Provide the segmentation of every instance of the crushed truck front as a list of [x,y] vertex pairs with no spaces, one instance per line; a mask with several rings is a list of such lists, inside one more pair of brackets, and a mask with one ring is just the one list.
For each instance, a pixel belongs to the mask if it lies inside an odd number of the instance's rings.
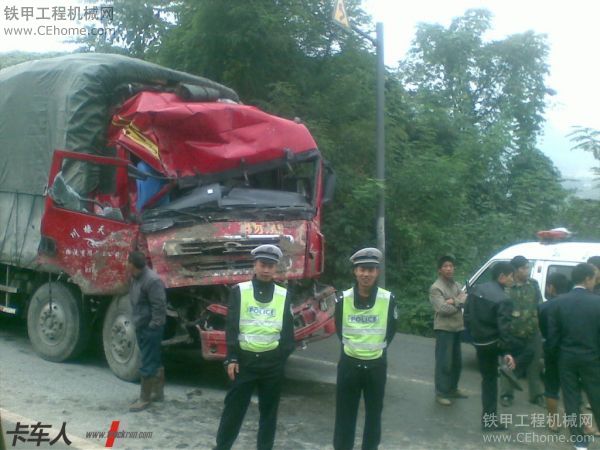
[[[269,243],[280,246],[285,255],[278,267],[278,282],[287,283],[294,294],[294,309],[297,340],[303,342],[328,336],[334,332],[333,313],[335,306],[333,288],[318,285],[316,279],[323,272],[324,239],[320,229],[321,213],[327,172],[314,140],[303,124],[271,115],[252,107],[229,102],[191,102],[171,93],[142,92],[125,103],[114,116],[109,133],[118,153],[128,154],[132,164],[138,167],[150,166],[154,175],[154,191],[146,205],[141,205],[137,197],[131,200],[140,208],[135,212],[140,221],[139,246],[145,248],[154,268],[170,291],[170,314],[174,324],[169,339],[175,343],[186,339],[199,340],[205,359],[222,359],[226,356],[224,328],[228,290],[233,285],[251,278],[253,262],[249,252],[258,245]],[[145,180],[135,181],[138,196]]]

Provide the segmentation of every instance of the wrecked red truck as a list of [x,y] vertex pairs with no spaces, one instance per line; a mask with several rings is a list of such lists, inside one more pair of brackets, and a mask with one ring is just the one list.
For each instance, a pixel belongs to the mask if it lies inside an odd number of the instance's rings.
[[199,345],[206,360],[224,360],[226,350],[224,329],[229,287],[251,278],[253,262],[249,251],[261,244],[277,244],[285,254],[278,268],[278,279],[294,292],[295,337],[299,344],[331,335],[334,331],[335,290],[316,281],[324,268],[324,238],[321,232],[322,205],[331,198],[334,179],[308,129],[300,123],[271,115],[254,107],[241,104],[235,91],[209,80],[118,55],[78,54],[24,63],[0,71],[0,312],[25,317],[31,342],[39,356],[55,362],[76,357],[88,344],[94,330],[100,331],[107,362],[118,378],[136,380],[139,358],[127,295],[126,259],[132,248],[144,251],[167,288],[168,314],[163,346],[182,344]]

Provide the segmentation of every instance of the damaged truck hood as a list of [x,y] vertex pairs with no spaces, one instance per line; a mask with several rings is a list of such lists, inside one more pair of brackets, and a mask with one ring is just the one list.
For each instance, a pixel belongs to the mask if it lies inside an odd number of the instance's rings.
[[247,167],[295,158],[299,154],[316,149],[317,145],[304,125],[267,114],[254,107],[237,104],[231,101],[207,102],[186,101],[171,93],[141,92],[127,101],[113,117],[108,138],[112,145],[121,144],[160,172],[171,178],[192,178],[202,185],[212,174],[244,171]]
[[303,221],[265,222],[244,221],[239,222],[200,224],[181,229],[170,229],[150,234],[146,237],[153,268],[159,275],[167,288],[210,284],[233,284],[245,281],[251,276],[254,262],[251,251],[259,245],[268,244],[278,245],[285,255],[278,265],[277,278],[286,279],[302,278],[305,271],[307,223]]

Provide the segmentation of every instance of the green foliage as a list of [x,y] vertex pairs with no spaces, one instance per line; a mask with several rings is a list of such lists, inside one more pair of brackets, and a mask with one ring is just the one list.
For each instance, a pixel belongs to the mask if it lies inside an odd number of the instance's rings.
[[593,154],[594,158],[600,161],[600,131],[585,127],[576,126],[568,136],[575,144],[572,148],[572,150],[582,150],[587,151]]
[[[270,97],[273,85],[280,82],[293,83],[302,91],[306,89],[305,83],[313,81],[322,71],[319,64],[346,41],[357,41],[350,38],[337,39],[338,31],[330,20],[332,1],[310,0],[300,2],[293,0],[257,0],[242,2],[231,0],[187,0],[180,2],[177,11],[179,26],[168,34],[157,61],[175,68],[196,73],[235,87],[240,95],[246,102],[259,103]],[[349,9],[356,2],[349,2]]]
[[567,201],[560,205],[558,224],[576,232],[577,240],[585,242],[586,241],[596,242],[600,241],[600,228],[598,225],[600,222],[600,201],[596,200],[584,199],[569,197]]
[[[600,131],[591,128],[576,126],[568,136],[575,145],[572,148],[572,150],[581,150],[589,152],[593,155],[596,160],[600,161]],[[595,171],[596,175],[600,177],[600,167],[596,167],[592,169]]]
[[[564,204],[557,205],[560,209],[560,224],[571,230],[576,230],[577,240],[586,241],[600,241],[600,227],[597,226],[600,221],[600,201],[588,199],[581,199],[570,196]],[[600,131],[591,128],[576,126],[568,136],[574,144],[571,150],[581,150],[589,152],[593,155],[596,160],[600,161]],[[600,167],[594,167],[593,169],[598,177],[600,177]]]
[[90,33],[86,36],[77,40],[82,44],[81,51],[89,51],[107,53],[118,53],[142,59],[152,59],[162,44],[162,39],[168,30],[174,25],[175,17],[174,8],[179,3],[169,0],[110,0],[104,2],[102,6],[109,6],[113,8],[113,19],[109,22],[107,18],[102,25],[106,28],[114,28],[116,32],[104,35],[97,35]]

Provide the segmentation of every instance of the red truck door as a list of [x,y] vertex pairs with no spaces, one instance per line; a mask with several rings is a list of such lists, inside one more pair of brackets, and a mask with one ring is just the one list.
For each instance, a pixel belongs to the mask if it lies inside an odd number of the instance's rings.
[[39,262],[49,270],[64,272],[87,294],[117,294],[125,291],[127,284],[126,264],[128,253],[135,245],[139,227],[132,218],[132,210],[128,193],[128,161],[124,159],[104,157],[61,151],[55,151],[53,158],[41,227],[41,240],[39,254]]

